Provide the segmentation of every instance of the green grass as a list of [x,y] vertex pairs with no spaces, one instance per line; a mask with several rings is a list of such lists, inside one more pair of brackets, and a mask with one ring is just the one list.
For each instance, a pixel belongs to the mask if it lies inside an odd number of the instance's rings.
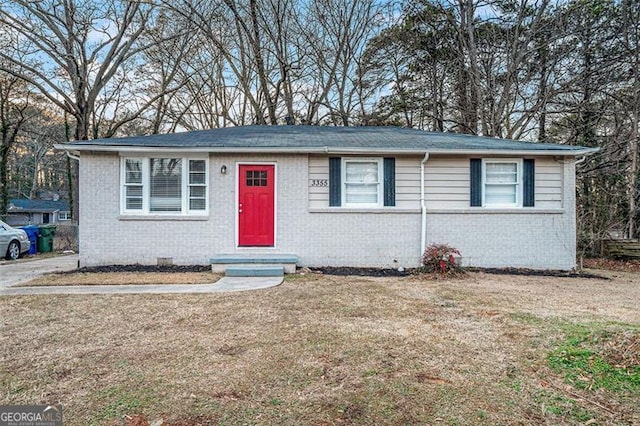
[[119,386],[115,386],[104,389],[98,393],[99,398],[105,401],[105,405],[103,407],[96,415],[91,424],[100,424],[106,420],[112,418],[120,418],[133,410],[138,409],[141,405],[140,399],[132,392],[126,390]]
[[511,319],[520,323],[528,325],[539,326],[544,325],[545,321],[544,319],[538,316],[528,312],[513,312],[508,314]]
[[614,328],[609,327],[590,329],[586,326],[574,326],[572,331],[559,346],[549,354],[548,359],[549,366],[557,373],[563,376],[564,380],[577,388],[594,391],[599,389],[603,389],[615,393],[622,393],[640,396],[640,365],[633,356],[633,348],[628,345],[637,342],[639,330],[631,327],[623,328],[618,327]]
[[537,403],[544,408],[544,413],[554,416],[556,419],[565,418],[569,418],[581,423],[585,422],[598,417],[598,415],[590,410],[582,406],[575,400],[564,396],[556,392],[548,390],[540,390],[534,397]]

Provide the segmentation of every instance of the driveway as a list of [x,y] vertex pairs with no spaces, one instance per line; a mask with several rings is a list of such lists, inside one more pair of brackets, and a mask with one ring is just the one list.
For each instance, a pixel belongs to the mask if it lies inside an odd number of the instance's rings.
[[77,268],[78,264],[78,254],[70,255],[52,257],[43,259],[8,261],[0,263],[0,289],[13,286],[18,284],[38,277],[47,273],[73,270]]

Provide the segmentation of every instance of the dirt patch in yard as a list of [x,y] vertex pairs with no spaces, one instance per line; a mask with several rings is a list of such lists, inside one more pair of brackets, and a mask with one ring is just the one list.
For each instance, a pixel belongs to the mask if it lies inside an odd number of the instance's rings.
[[447,424],[508,425],[640,424],[639,394],[573,388],[548,366],[547,357],[577,326],[591,330],[614,328],[610,335],[628,336],[631,343],[640,324],[640,278],[637,274],[603,272],[608,280],[471,273],[461,280],[433,280],[422,277],[372,277],[308,274],[289,276],[281,286],[258,292],[197,295],[29,296],[0,297],[0,388],[3,404],[62,402],[65,410],[65,425],[107,424],[122,425],[136,416],[150,423],[162,419],[165,425],[226,424]]

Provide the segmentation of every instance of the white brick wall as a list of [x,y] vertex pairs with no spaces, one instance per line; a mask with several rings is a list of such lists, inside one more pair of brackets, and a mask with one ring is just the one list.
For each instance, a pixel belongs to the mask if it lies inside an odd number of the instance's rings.
[[120,191],[119,155],[82,155],[80,162],[80,261],[82,266],[117,264],[155,264],[158,257],[170,257],[178,264],[204,264],[208,263],[211,238],[218,224],[207,217],[205,221],[173,220],[121,220],[119,203]]
[[430,215],[427,220],[427,243],[448,243],[462,252],[464,265],[491,267],[522,267],[548,269],[572,269],[575,265],[574,258],[571,254],[575,245],[565,230],[566,219],[563,214],[496,214],[440,214]]
[[[301,266],[417,266],[420,258],[420,213],[416,210],[368,213],[330,209],[309,209],[308,182],[308,156],[302,155],[257,156],[214,155],[210,157],[210,215],[204,220],[190,220],[171,218],[148,220],[125,220],[119,214],[120,180],[118,155],[100,155],[82,154],[80,165],[80,259],[82,266],[116,264],[155,264],[158,258],[172,258],[175,264],[207,264],[210,256],[220,253],[246,252],[291,253],[299,256]],[[466,264],[481,266],[523,266],[535,268],[572,268],[575,264],[575,215],[571,213],[575,202],[573,183],[574,176],[573,165],[565,166],[564,202],[565,212],[542,212],[523,214],[446,212],[430,213],[427,220],[427,242],[451,243],[462,251]],[[249,162],[256,161],[275,162],[277,166],[277,204],[276,247],[263,249],[236,248],[236,163],[238,159]],[[223,176],[220,172],[221,165],[226,165],[229,172]]]

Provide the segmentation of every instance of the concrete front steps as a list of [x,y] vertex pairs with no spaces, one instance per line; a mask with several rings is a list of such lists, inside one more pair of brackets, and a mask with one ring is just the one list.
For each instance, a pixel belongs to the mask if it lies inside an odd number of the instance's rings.
[[233,277],[265,277],[284,276],[284,267],[280,266],[269,266],[255,265],[253,266],[227,266],[225,270],[226,276]]
[[239,277],[259,277],[282,276],[286,273],[295,273],[298,257],[292,254],[235,254],[219,254],[211,258],[210,261],[213,272],[225,272],[226,276]]

